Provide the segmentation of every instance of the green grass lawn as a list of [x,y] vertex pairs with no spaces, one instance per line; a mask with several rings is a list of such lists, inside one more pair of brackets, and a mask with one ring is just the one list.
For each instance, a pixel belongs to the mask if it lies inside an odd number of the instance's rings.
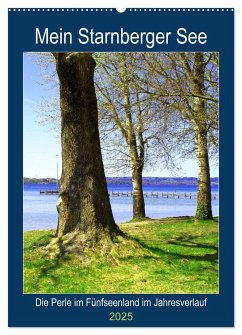
[[121,229],[130,236],[138,240],[148,252],[143,254],[123,253],[119,259],[119,265],[114,265],[101,260],[82,265],[76,256],[65,256],[58,260],[52,260],[44,257],[41,248],[47,244],[53,236],[54,230],[29,231],[24,233],[24,293],[31,293],[218,293],[218,221],[195,221],[191,218],[170,218],[170,219],[133,221],[121,225]]

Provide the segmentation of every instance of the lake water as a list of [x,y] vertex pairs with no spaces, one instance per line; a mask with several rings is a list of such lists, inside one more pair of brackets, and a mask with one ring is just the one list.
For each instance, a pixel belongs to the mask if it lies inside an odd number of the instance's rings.
[[[56,207],[57,195],[41,195],[39,190],[52,189],[56,189],[55,185],[24,184],[24,230],[47,229],[56,228],[57,224],[57,214]],[[160,198],[145,198],[146,212],[146,216],[153,218],[159,218],[181,216],[192,216],[195,214],[196,206],[196,199],[193,197],[192,199],[188,198],[184,199]],[[111,196],[110,199],[113,213],[116,223],[126,222],[132,218],[132,197],[115,197]],[[144,192],[163,192],[192,193],[193,196],[196,192],[198,188],[194,185],[144,185]],[[216,200],[212,200],[212,208],[214,217],[219,215],[218,186],[214,185],[212,188],[212,194],[216,195]],[[131,192],[132,188],[131,185],[108,185],[109,192]]]

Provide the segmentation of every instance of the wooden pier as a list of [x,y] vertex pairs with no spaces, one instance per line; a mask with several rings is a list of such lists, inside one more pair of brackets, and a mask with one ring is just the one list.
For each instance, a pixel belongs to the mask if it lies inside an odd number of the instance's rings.
[[[176,199],[194,199],[198,198],[196,193],[191,193],[163,192],[143,192],[144,198],[157,198]],[[110,191],[109,194],[110,197],[133,197],[133,192]],[[59,194],[59,190],[40,190],[40,194],[49,195],[57,195]],[[212,193],[212,200],[217,200],[219,197],[218,193]]]
[[[177,199],[195,199],[197,198],[197,194],[195,193],[183,193],[171,192],[173,193],[167,192],[144,192],[143,194],[145,198],[158,198]],[[111,191],[113,192],[109,192],[109,196],[112,197],[133,197],[133,192],[129,192]],[[219,198],[219,196],[217,193],[213,193],[212,196],[212,200],[215,200]]]
[[40,194],[51,195],[55,195],[59,194],[59,190],[40,190]]

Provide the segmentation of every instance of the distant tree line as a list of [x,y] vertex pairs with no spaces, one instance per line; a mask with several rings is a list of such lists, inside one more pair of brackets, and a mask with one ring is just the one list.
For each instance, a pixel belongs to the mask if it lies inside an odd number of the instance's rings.
[[57,183],[57,179],[55,178],[32,178],[24,177],[24,184],[55,184]]
[[[143,185],[193,185],[197,185],[197,178],[193,177],[180,177],[174,178],[170,177],[166,178],[158,177],[143,177],[142,179]],[[30,178],[24,177],[24,184],[57,184],[57,179],[55,178]],[[130,177],[106,177],[107,184],[114,185],[132,185],[132,178]],[[212,185],[218,185],[219,180],[216,176],[215,178],[210,178],[211,184]]]

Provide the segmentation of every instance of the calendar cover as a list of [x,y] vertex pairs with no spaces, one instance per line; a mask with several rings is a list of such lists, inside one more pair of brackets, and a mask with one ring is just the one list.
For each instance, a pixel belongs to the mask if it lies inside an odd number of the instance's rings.
[[113,8],[9,8],[9,250],[9,327],[232,327],[234,322],[233,194],[234,12],[233,8],[128,8],[121,12]]

